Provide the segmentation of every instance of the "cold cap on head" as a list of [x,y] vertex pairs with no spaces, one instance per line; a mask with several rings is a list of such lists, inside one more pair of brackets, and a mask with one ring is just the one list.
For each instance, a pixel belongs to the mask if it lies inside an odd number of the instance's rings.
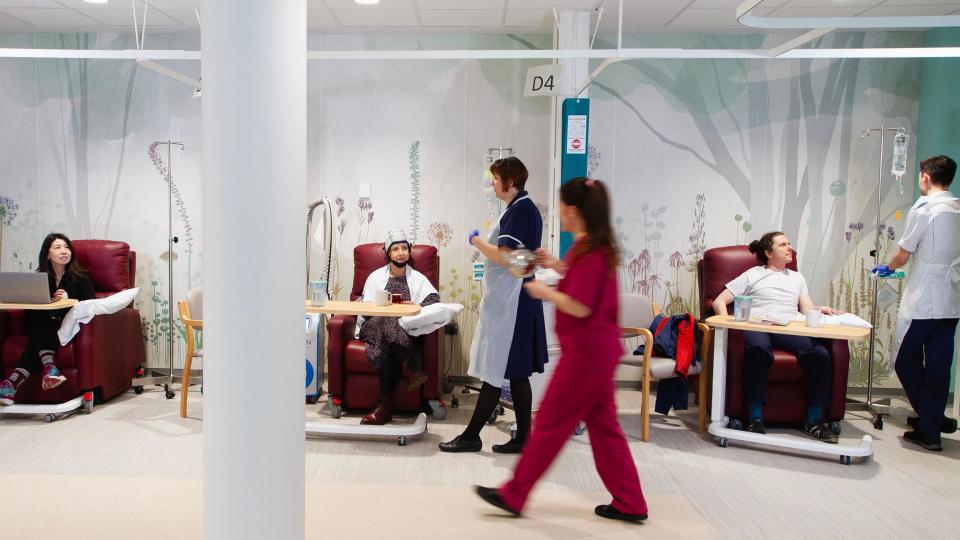
[[396,229],[392,229],[388,231],[384,244],[384,251],[388,253],[392,245],[399,242],[403,242],[407,244],[409,249],[411,245],[404,231],[398,228]]

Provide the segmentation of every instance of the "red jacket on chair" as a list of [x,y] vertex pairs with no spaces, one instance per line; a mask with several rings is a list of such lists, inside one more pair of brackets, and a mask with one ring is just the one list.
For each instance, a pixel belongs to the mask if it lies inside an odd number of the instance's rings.
[[[54,361],[67,380],[57,388],[47,391],[40,389],[41,377],[34,373],[17,392],[17,403],[62,403],[81,395],[84,391],[94,391],[99,400],[106,400],[129,389],[137,367],[146,363],[145,348],[139,313],[130,306],[113,314],[96,316],[90,323],[81,325],[80,330],[70,342],[58,349]],[[136,255],[125,242],[101,240],[76,240],[72,242],[74,259],[87,273],[94,286],[96,297],[101,298],[134,286]],[[0,365],[3,377],[9,376],[18,364],[27,341],[22,310],[0,311]]]

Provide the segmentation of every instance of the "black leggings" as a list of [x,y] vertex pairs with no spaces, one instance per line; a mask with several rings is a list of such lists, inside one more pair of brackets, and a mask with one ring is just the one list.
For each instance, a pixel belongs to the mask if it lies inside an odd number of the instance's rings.
[[402,346],[396,345],[391,345],[389,352],[383,359],[378,370],[378,377],[380,385],[380,392],[381,396],[392,396],[398,384],[402,377],[402,363],[410,361],[410,352]]

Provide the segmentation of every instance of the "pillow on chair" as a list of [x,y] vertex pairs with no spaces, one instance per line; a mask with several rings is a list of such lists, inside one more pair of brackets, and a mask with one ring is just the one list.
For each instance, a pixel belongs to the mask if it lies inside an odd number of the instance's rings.
[[398,324],[411,336],[417,336],[431,333],[449,323],[458,313],[464,309],[463,305],[456,303],[436,303],[422,308],[420,313],[416,315],[401,317]]

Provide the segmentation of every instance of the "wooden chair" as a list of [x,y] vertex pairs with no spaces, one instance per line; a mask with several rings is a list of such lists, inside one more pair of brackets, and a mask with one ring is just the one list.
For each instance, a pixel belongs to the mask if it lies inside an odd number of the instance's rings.
[[[649,440],[650,392],[650,380],[662,380],[676,377],[676,361],[672,358],[653,356],[653,333],[648,329],[661,308],[647,297],[639,294],[625,293],[620,295],[620,320],[622,335],[624,339],[641,338],[644,344],[652,344],[645,347],[643,356],[631,354],[636,347],[626,347],[630,351],[621,358],[621,364],[643,368],[641,416],[642,421],[641,438],[645,442]],[[702,335],[700,359],[701,363],[697,366],[691,366],[688,375],[698,378],[697,402],[698,406],[698,428],[701,433],[705,431],[707,426],[707,404],[709,400],[709,376],[708,369],[710,356],[711,334],[710,328],[702,323],[698,323]]]
[[202,311],[202,289],[198,287],[189,291],[186,300],[180,300],[178,304],[180,318],[185,329],[187,348],[182,371],[182,378],[180,412],[180,417],[186,417],[188,392],[190,381],[190,374],[193,358],[202,358],[203,354],[201,349],[196,348],[195,333],[203,330]]

